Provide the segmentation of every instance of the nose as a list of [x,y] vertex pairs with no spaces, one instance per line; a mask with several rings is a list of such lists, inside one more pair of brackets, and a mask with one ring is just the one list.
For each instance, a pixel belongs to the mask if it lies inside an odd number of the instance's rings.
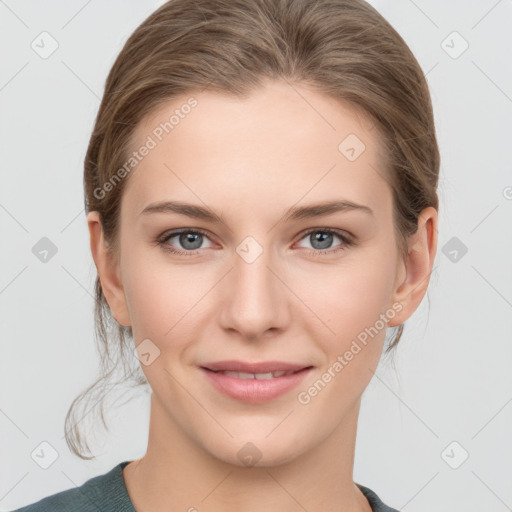
[[[270,251],[264,250],[253,260],[242,251],[235,253],[233,257],[233,268],[223,281],[223,299],[219,320],[222,327],[227,330],[235,331],[244,339],[254,341],[266,336],[269,332],[285,330],[289,322],[290,316],[290,294],[285,285],[286,279],[280,274],[278,265],[273,264]],[[253,252],[254,247],[250,247]]]

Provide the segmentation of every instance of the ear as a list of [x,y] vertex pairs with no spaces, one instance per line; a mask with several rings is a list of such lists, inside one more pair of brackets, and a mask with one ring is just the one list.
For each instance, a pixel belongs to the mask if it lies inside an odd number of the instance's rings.
[[100,280],[103,292],[109,306],[112,314],[119,323],[127,327],[131,325],[126,299],[122,285],[121,274],[118,262],[116,260],[115,255],[107,250],[107,245],[104,238],[103,229],[99,212],[95,211],[90,211],[87,216],[87,220],[90,236],[90,248]]
[[407,320],[414,312],[421,302],[426,292],[429,283],[437,248],[438,232],[438,211],[432,207],[427,207],[419,214],[417,231],[407,239],[408,243],[408,254],[405,260],[400,259],[397,269],[397,278],[393,298],[394,303],[400,303],[402,308],[388,324],[389,327],[399,325]]

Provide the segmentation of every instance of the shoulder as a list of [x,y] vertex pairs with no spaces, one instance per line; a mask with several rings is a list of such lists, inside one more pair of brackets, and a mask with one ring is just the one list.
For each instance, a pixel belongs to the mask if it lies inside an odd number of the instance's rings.
[[109,510],[116,510],[120,512],[135,512],[128,495],[122,475],[122,469],[129,462],[125,460],[106,473],[92,478],[88,480],[80,486],[60,492],[11,512],[62,512],[66,511],[81,512],[99,512]]
[[383,503],[379,497],[374,491],[367,487],[357,483],[356,484],[365,496],[367,499],[372,509],[372,512],[398,512],[398,510],[390,507]]

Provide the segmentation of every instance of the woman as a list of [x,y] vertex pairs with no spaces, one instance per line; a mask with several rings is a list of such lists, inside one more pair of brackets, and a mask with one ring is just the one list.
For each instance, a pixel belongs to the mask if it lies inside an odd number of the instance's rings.
[[[403,40],[375,9],[361,0],[170,0],[146,19],[129,38],[110,72],[85,161],[85,201],[92,254],[97,270],[97,331],[103,346],[105,375],[79,399],[86,398],[121,366],[129,373],[133,349],[138,357],[134,383],[148,383],[152,391],[148,451],[138,460],[126,461],[75,489],[62,492],[19,510],[133,510],[142,511],[179,510],[392,511],[373,490],[352,480],[359,403],[381,357],[388,327],[397,327],[396,336],[385,352],[395,349],[406,322],[426,294],[437,245],[439,155],[429,93],[421,68]],[[81,458],[88,447],[73,419],[76,402],[67,417],[68,445]]]

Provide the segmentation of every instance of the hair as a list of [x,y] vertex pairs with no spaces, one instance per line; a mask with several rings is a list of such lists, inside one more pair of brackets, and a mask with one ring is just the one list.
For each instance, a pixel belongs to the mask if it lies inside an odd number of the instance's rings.
[[[85,212],[98,211],[108,249],[119,257],[120,203],[128,177],[107,188],[131,155],[135,129],[143,119],[174,97],[206,89],[244,98],[268,79],[285,80],[290,83],[305,84],[366,114],[377,128],[385,153],[386,178],[392,190],[394,228],[400,256],[407,256],[407,238],[416,232],[420,212],[429,205],[439,210],[437,189],[440,159],[428,86],[420,65],[405,42],[395,30],[370,4],[360,0],[170,0],[149,15],[127,40],[110,70],[84,161]],[[78,424],[87,413],[75,420],[79,404],[94,401],[93,407],[100,406],[101,419],[108,431],[103,415],[103,400],[110,390],[125,380],[135,386],[148,384],[134,354],[132,329],[119,324],[112,315],[96,274],[95,291],[95,335],[101,358],[101,376],[72,402],[65,419],[65,435],[68,446],[80,458],[89,459],[84,450],[91,452]],[[385,353],[397,346],[403,331],[401,323]],[[121,379],[108,386],[116,371],[121,371]]]

